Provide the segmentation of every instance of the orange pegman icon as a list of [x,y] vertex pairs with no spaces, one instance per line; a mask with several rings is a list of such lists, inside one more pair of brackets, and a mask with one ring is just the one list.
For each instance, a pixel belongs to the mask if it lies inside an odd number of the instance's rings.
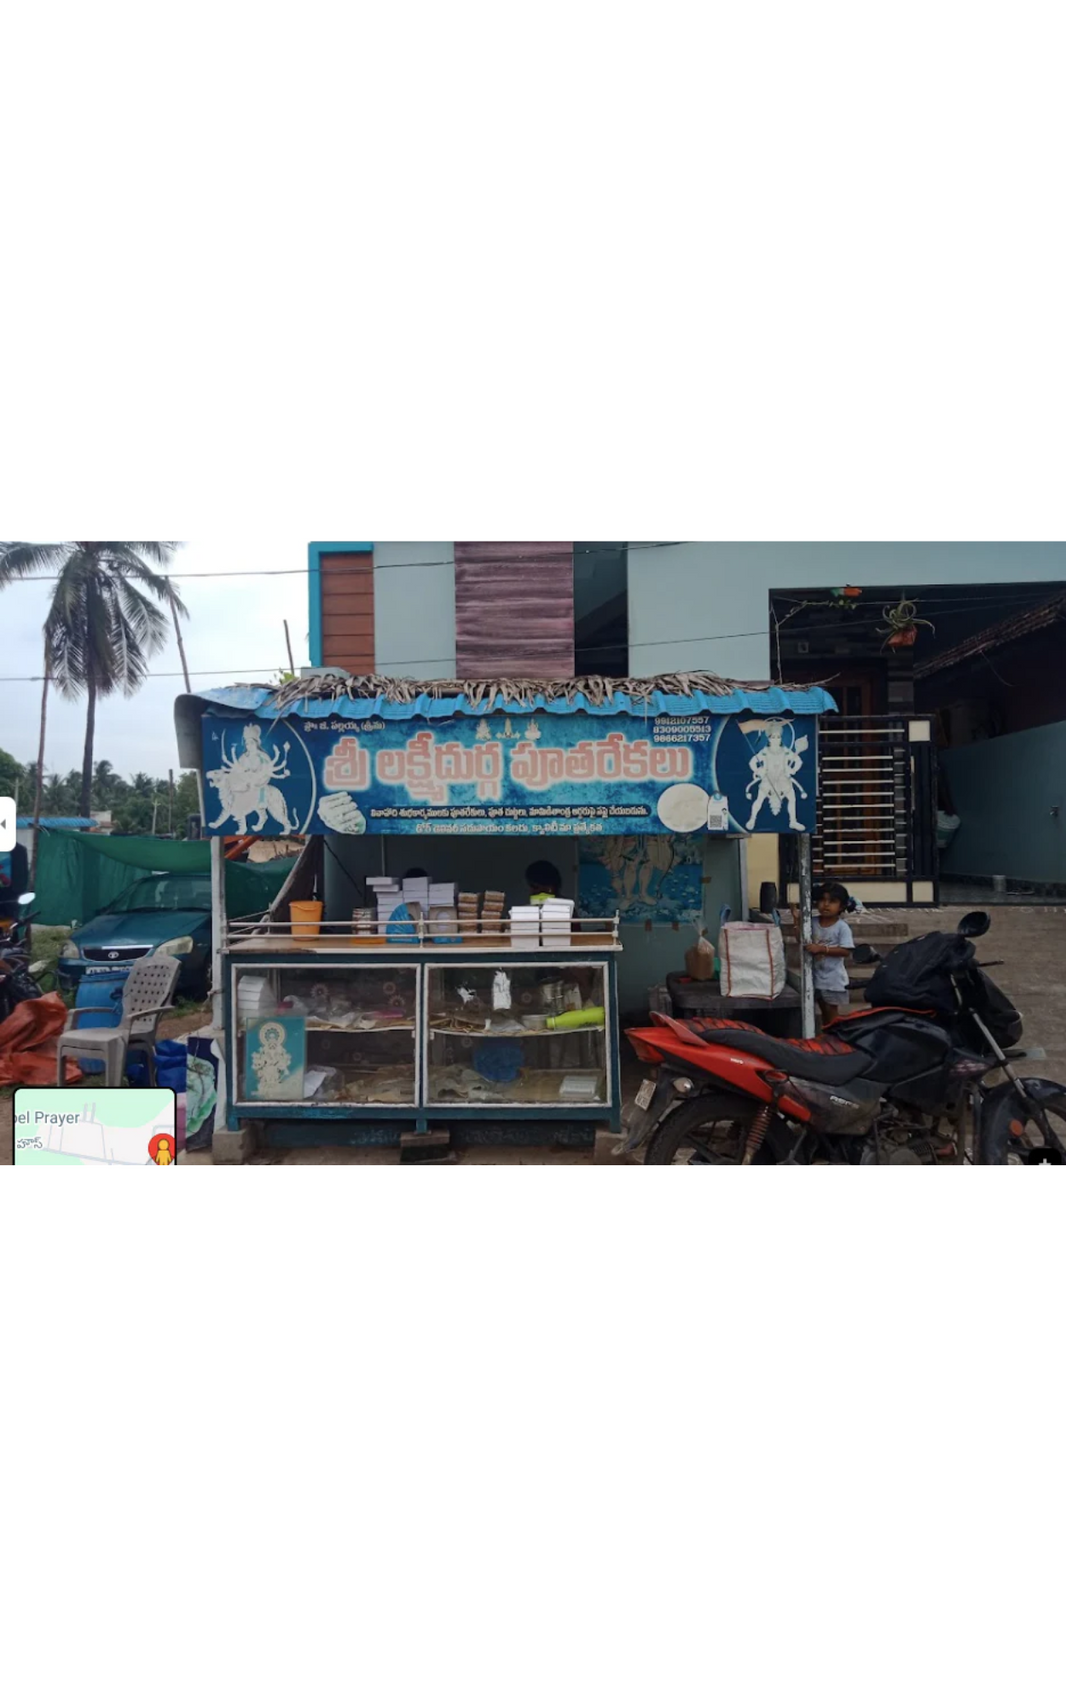
[[167,1133],[156,1133],[149,1142],[148,1147],[150,1158],[158,1165],[172,1165],[175,1159],[173,1137]]

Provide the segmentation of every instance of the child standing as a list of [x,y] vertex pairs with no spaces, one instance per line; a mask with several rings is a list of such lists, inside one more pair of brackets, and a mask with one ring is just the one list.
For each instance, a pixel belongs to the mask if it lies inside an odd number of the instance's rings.
[[814,898],[817,915],[814,925],[812,941],[807,944],[807,951],[814,959],[813,971],[815,994],[823,1025],[846,1013],[848,1002],[848,978],[846,959],[854,945],[851,931],[843,916],[849,905],[848,890],[839,882],[826,882],[817,890]]

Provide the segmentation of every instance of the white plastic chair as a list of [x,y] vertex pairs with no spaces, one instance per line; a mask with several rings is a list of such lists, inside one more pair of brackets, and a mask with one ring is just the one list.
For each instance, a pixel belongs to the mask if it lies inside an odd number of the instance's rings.
[[[68,1027],[59,1038],[57,1046],[57,1084],[62,1087],[64,1080],[64,1055],[102,1057],[105,1065],[105,1083],[107,1087],[121,1087],[127,1054],[134,1049],[146,1054],[149,1083],[155,1084],[154,1053],[159,1016],[173,1006],[171,999],[181,968],[181,962],[171,955],[156,954],[134,962],[123,989],[122,1018],[116,1026],[76,1029]],[[114,1008],[97,1006],[75,1009],[76,1013],[112,1013]]]

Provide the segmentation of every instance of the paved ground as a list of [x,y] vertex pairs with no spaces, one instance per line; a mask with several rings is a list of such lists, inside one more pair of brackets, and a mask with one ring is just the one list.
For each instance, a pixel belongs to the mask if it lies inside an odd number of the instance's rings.
[[[1010,996],[1025,1017],[1025,1044],[1046,1050],[1046,1060],[1030,1064],[1029,1073],[1066,1083],[1066,907],[1016,906],[992,907],[992,928],[978,946],[980,960],[1004,960],[1003,966],[992,969],[991,976]],[[583,1165],[592,1163],[591,1152],[545,1149],[489,1148],[470,1150],[462,1156],[462,1165]],[[395,1165],[398,1159],[396,1151],[322,1148],[272,1152],[271,1163],[289,1165]],[[895,915],[907,917],[912,936],[930,929],[951,929],[967,908],[950,906],[937,912],[921,911]],[[0,1164],[12,1161],[11,1103],[9,1094],[0,1101]],[[196,1014],[167,1022],[161,1033],[175,1037],[197,1027],[202,1019]],[[186,1164],[210,1164],[210,1155],[188,1155]]]
[[[1048,1058],[1025,1066],[1026,1073],[1066,1083],[1066,907],[1008,905],[988,907],[993,922],[989,933],[976,944],[978,961],[1004,961],[988,973],[1017,1006],[1025,1021],[1024,1046],[1044,1048]],[[970,907],[956,906],[935,912],[906,913],[912,936],[931,928],[951,929]]]

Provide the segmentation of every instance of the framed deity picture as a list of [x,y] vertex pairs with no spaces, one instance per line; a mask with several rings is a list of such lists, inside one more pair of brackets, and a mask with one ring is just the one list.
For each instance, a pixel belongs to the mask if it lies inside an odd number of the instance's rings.
[[269,1102],[298,1101],[303,1099],[306,1056],[306,1021],[301,1015],[283,1015],[253,1021],[245,1034],[245,1096],[251,1099]]

